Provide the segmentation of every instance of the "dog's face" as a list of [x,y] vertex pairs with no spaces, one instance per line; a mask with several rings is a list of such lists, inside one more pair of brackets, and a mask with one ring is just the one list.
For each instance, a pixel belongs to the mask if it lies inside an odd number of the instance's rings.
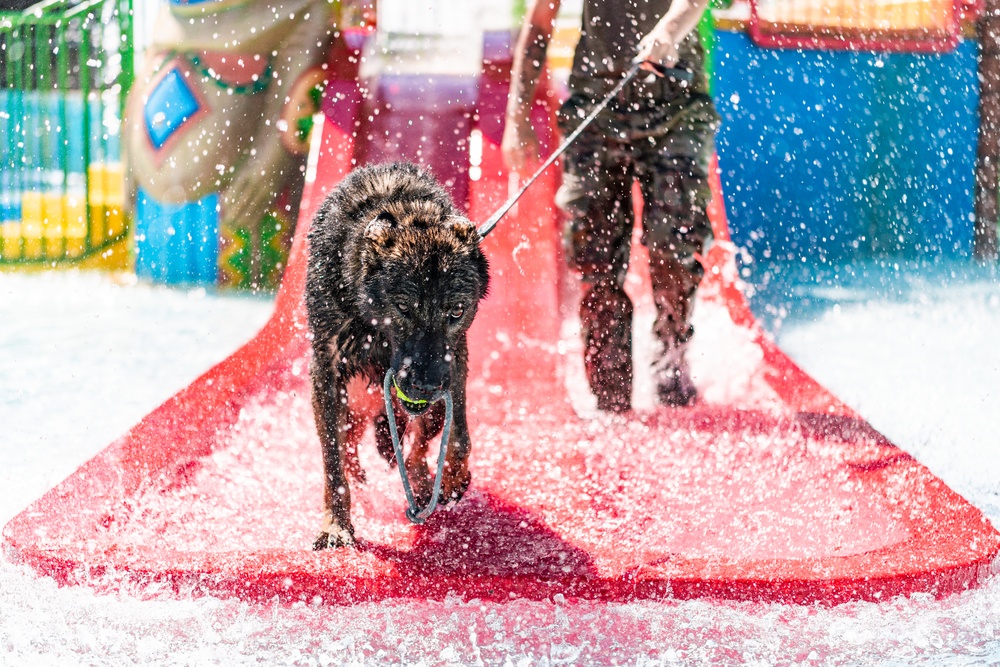
[[391,349],[390,367],[395,377],[398,398],[411,414],[420,414],[449,389],[459,343],[475,317],[479,301],[485,296],[488,286],[488,266],[479,244],[479,236],[474,225],[465,218],[451,216],[443,220],[420,219],[411,206],[405,211],[382,211],[368,224],[364,234],[362,252],[362,311],[371,317],[371,323],[383,332]]

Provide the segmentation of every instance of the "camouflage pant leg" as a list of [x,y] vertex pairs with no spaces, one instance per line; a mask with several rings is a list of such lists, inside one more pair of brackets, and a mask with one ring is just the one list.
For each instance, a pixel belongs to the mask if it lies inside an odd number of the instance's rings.
[[664,398],[663,394],[678,390],[677,383],[689,383],[689,379],[680,377],[686,370],[683,354],[684,345],[694,333],[690,323],[694,295],[704,271],[696,256],[702,254],[712,233],[706,210],[711,196],[708,180],[708,163],[714,148],[714,134],[718,117],[710,104],[688,115],[684,120],[662,136],[651,135],[634,143],[641,154],[636,157],[636,174],[644,197],[643,224],[643,242],[649,251],[651,284],[657,312],[653,331],[660,344],[653,365],[662,400],[685,402],[693,398],[693,385],[679,390],[692,395],[686,398]]
[[562,184],[556,196],[556,203],[566,216],[566,243],[567,257],[571,267],[579,271],[587,282],[611,282],[622,287],[627,270],[633,219],[632,184],[635,170],[623,145],[606,141],[604,134],[597,131],[585,131],[563,156]]
[[584,361],[589,383],[601,409],[622,412],[631,406],[632,369],[632,304],[623,288],[628,265],[633,215],[632,195],[633,167],[622,146],[607,142],[603,133],[587,132],[573,145],[564,158],[563,183],[557,195],[557,203],[567,216],[566,245],[570,265],[581,272],[584,282],[584,293],[580,307],[585,349]]
[[665,164],[653,165],[640,181],[646,202],[643,211],[643,242],[649,251],[650,277],[657,314],[654,332],[663,344],[670,348],[687,341],[692,333],[690,322],[692,299],[705,270],[696,257],[702,254],[711,235],[711,227],[707,216],[708,190],[707,176],[699,171],[695,165],[687,161],[674,159]]

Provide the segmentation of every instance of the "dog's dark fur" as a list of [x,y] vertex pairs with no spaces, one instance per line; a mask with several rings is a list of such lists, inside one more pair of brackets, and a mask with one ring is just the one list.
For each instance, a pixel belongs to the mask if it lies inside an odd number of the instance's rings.
[[[356,169],[328,197],[315,216],[310,233],[306,297],[313,352],[312,375],[313,408],[323,452],[325,475],[325,522],[314,549],[354,545],[354,530],[350,518],[350,492],[345,470],[362,476],[347,435],[361,429],[348,408],[348,381],[359,376],[380,390],[387,368],[393,368],[398,388],[409,399],[428,403],[407,402],[397,395],[394,403],[415,418],[412,446],[404,462],[420,503],[427,503],[433,488],[425,458],[430,440],[443,428],[443,402],[431,403],[450,390],[454,400],[454,416],[440,502],[457,501],[470,483],[468,464],[470,441],[466,417],[467,331],[488,288],[488,267],[475,226],[457,210],[448,194],[430,175],[410,163],[395,163]],[[377,446],[385,458],[394,461],[384,409],[375,419]],[[403,410],[393,412],[406,423]]]

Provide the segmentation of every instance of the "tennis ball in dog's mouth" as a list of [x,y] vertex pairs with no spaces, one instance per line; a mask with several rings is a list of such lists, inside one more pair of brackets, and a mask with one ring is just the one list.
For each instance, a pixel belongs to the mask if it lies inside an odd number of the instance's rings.
[[411,399],[404,393],[396,382],[394,377],[393,379],[393,383],[396,389],[398,398],[405,403],[415,406],[422,406],[428,403],[428,401],[419,399]]

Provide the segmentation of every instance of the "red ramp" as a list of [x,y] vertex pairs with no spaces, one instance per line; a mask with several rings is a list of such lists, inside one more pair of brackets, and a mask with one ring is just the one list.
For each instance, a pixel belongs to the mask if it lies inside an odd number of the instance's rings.
[[[302,296],[306,223],[325,189],[342,176],[352,156],[349,134],[327,122],[318,180],[309,189],[289,268],[272,319],[255,339],[181,392],[9,523],[3,536],[8,554],[61,581],[105,588],[131,583],[167,585],[174,590],[246,598],[349,602],[393,597],[442,598],[448,594],[499,600],[567,595],[609,600],[709,595],[743,599],[835,602],[925,591],[944,594],[967,588],[987,573],[1000,548],[1000,536],[980,513],[803,373],[760,332],[740,292],[718,196],[712,213],[717,236],[699,306],[701,347],[694,365],[703,400],[691,409],[643,408],[630,418],[588,415],[575,334],[559,315],[560,249],[550,203],[557,175],[549,172],[487,241],[495,285],[473,329],[470,397],[473,485],[463,502],[418,527],[407,524],[398,476],[376,456],[369,432],[361,453],[369,482],[355,487],[353,514],[360,548],[315,553],[309,549],[320,523],[321,467],[309,400],[308,351]],[[470,184],[471,217],[482,221],[506,198],[508,187],[488,115],[483,111],[482,177]]]

